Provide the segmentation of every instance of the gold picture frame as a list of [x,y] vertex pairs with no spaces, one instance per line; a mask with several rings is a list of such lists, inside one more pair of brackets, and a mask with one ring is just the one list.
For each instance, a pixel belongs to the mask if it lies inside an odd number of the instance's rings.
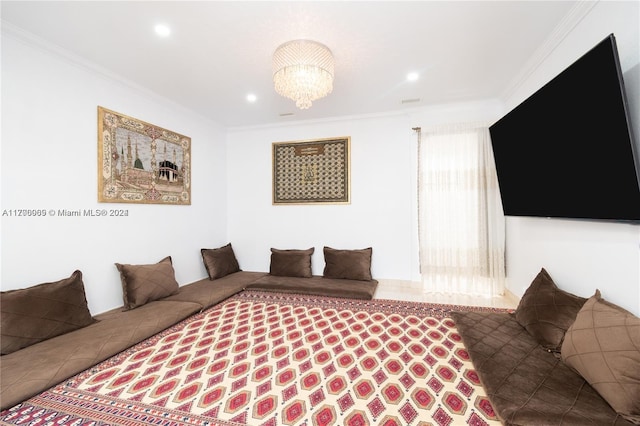
[[349,136],[310,140],[282,142],[272,142],[273,205],[312,204],[350,204],[351,200],[350,186],[350,144],[351,140]]
[[162,204],[171,205],[191,205],[191,138],[116,112],[102,107],[98,105],[98,201],[108,203]]

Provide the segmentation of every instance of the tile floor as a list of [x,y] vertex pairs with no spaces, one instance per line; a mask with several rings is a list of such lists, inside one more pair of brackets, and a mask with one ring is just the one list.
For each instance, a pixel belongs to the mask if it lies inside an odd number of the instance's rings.
[[475,306],[480,306],[515,309],[520,299],[508,291],[504,296],[490,297],[477,297],[459,294],[451,294],[431,293],[423,292],[420,287],[420,283],[416,283],[407,281],[387,280],[379,280],[379,284],[373,299],[387,299],[435,303]]

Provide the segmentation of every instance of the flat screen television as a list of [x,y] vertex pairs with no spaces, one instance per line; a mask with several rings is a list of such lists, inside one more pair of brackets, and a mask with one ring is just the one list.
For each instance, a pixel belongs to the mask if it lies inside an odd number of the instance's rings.
[[490,132],[504,214],[510,216],[549,217],[632,222],[640,222],[640,162],[631,129],[622,73],[620,67],[615,37],[611,34],[536,92],[490,127]]

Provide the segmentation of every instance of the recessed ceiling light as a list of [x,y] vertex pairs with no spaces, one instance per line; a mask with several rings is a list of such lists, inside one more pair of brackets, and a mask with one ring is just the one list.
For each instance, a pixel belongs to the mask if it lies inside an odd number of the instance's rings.
[[407,74],[407,80],[410,81],[414,81],[418,80],[419,76],[420,75],[416,72],[409,72],[411,73]]
[[157,24],[154,28],[157,35],[161,37],[167,37],[171,34],[171,30],[170,29],[167,25],[161,24]]
[[246,98],[248,102],[252,103],[256,102],[257,98],[258,97],[254,94],[248,94]]

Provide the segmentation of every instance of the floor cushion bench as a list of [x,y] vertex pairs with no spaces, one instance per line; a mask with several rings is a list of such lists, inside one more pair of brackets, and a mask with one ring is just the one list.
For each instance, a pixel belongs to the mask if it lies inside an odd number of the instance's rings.
[[161,299],[163,301],[181,301],[194,302],[200,304],[203,310],[208,308],[228,298],[241,291],[251,283],[267,275],[267,272],[238,271],[219,278],[213,279],[205,278],[183,286],[181,286],[178,293]]
[[601,298],[598,290],[588,300],[559,289],[543,267],[526,291],[514,312],[453,312],[452,316],[466,349],[499,419],[506,425],[558,425],[567,426],[640,424],[640,319],[629,312]]
[[302,277],[288,277],[276,276],[267,274],[245,286],[245,290],[254,290],[269,291],[285,293],[293,293],[322,296],[362,299],[372,299],[378,284],[378,280],[356,280],[348,279],[326,278],[322,276]]
[[74,331],[51,338],[0,357],[0,409],[8,408],[116,354],[169,327],[202,309],[201,304],[189,302],[172,302],[156,301],[126,312],[120,308],[95,316],[97,321],[92,324]]
[[[357,250],[337,250],[325,247],[325,253],[328,261],[324,277],[311,276],[311,256],[313,248],[306,250],[272,250],[272,260],[270,272],[303,273],[305,277],[279,276],[264,272],[241,271],[230,243],[220,248],[200,250],[209,277],[181,286],[175,280],[172,258],[168,256],[153,264],[137,265],[115,263],[121,275],[124,305],[92,317],[88,309],[81,272],[76,270],[69,278],[24,289],[2,292],[2,355],[0,359],[0,409],[6,409],[47,389],[174,325],[193,314],[211,307],[245,289],[307,294],[311,295],[368,299],[373,297],[377,284],[370,276],[371,249]],[[41,323],[50,332],[42,333]],[[34,311],[43,313],[34,316]]]
[[587,426],[613,425],[618,426],[633,424],[616,413],[598,393],[578,374],[552,353],[544,349],[515,319],[514,314],[504,313],[454,312],[452,316],[475,368],[496,413],[504,425],[564,425]]
[[128,310],[119,307],[95,316],[96,321],[89,325],[17,350],[0,358],[0,409],[6,409],[47,389],[140,342],[194,314],[210,307],[246,289],[319,295],[324,296],[372,299],[378,281],[361,281],[316,277],[308,278],[274,277],[265,272],[237,271],[216,279],[205,278],[179,287],[177,293]]
[[0,360],[0,409],[8,408],[104,360],[140,342],[194,314],[214,305],[243,290],[247,284],[266,274],[265,273],[240,271],[215,280],[205,279],[181,286],[176,294],[127,310],[119,307],[94,316],[95,322],[87,326],[43,341],[2,356]]

